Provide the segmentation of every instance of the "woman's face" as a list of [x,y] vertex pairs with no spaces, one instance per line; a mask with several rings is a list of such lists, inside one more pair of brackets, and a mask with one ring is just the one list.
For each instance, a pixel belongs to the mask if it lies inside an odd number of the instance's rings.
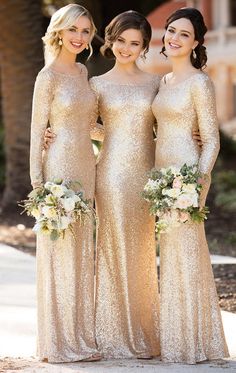
[[117,61],[123,64],[135,62],[140,55],[143,50],[143,43],[144,43],[142,34],[140,30],[132,29],[127,29],[120,34],[116,41],[114,41],[112,48],[113,53],[116,58]]
[[62,39],[62,49],[64,48],[65,49],[71,53],[76,54],[78,54],[82,52],[87,46],[90,41],[91,29],[91,23],[89,19],[85,16],[80,16],[69,29],[63,30],[60,32],[60,36]]
[[179,57],[190,56],[193,49],[197,46],[198,42],[195,40],[195,36],[194,29],[192,24],[189,19],[184,18],[179,18],[181,19],[176,20],[169,24],[164,37],[164,42],[166,53],[170,57]]

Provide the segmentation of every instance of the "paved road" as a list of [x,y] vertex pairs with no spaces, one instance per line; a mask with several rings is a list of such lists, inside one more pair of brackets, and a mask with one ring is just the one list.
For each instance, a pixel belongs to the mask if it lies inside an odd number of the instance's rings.
[[[0,359],[7,356],[28,358],[35,355],[36,306],[35,295],[35,258],[8,246],[0,244]],[[236,373],[236,315],[228,312],[222,312],[223,319],[226,336],[231,356],[230,360],[222,363],[200,364],[193,366],[177,364],[164,364],[157,360],[143,362],[138,360],[127,360],[107,361],[92,363],[56,364],[57,365],[38,363],[34,360],[28,362],[30,366],[20,370],[7,370],[8,372],[49,373],[137,373],[164,373],[168,372],[185,373],[203,373],[207,372],[216,373],[221,372]],[[235,258],[223,257],[214,257],[212,261],[223,262],[234,262]]]

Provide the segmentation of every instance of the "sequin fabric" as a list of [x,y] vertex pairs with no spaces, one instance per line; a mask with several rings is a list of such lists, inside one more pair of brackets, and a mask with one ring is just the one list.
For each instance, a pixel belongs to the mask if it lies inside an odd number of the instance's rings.
[[[228,356],[218,301],[203,224],[189,223],[172,229],[170,233],[162,234],[160,245],[160,266],[161,270],[160,279],[160,322],[161,352],[162,360],[169,362],[185,362],[191,364],[206,360],[223,358]],[[198,163],[202,173],[210,175],[219,150],[219,135],[215,104],[214,90],[211,80],[206,74],[199,72],[179,84],[169,86],[162,80],[160,90],[153,103],[152,108],[157,120],[158,129],[155,158],[155,164],[156,168],[172,166],[180,167],[185,163],[190,164]],[[203,144],[202,150],[199,150],[197,143],[192,139],[192,130],[199,128]],[[209,186],[208,182],[202,194],[202,202],[204,204]]]
[[90,80],[91,86],[97,94],[99,111],[104,127],[104,142],[97,166],[95,194],[99,224],[97,235],[97,250],[96,314],[95,318],[97,343],[100,350],[106,358],[127,358],[139,355],[158,355],[160,350],[159,341],[159,302],[155,253],[154,220],[149,214],[147,204],[140,195],[147,180],[147,173],[154,165],[154,150],[153,132],[154,118],[151,108],[151,104],[157,92],[159,84],[159,78],[155,76],[143,85],[114,83],[107,81],[102,77],[95,77]]
[[[88,220],[84,226],[74,225],[76,241],[69,230],[63,239],[52,241],[46,235],[37,234],[37,287],[38,309],[38,355],[40,359],[46,359],[50,362],[71,362],[86,358],[96,353],[94,319],[94,263],[93,222]],[[32,185],[36,186],[55,178],[62,178],[66,180],[79,180],[82,184],[86,197],[93,199],[95,186],[95,159],[90,138],[90,122],[96,99],[94,94],[88,85],[86,68],[79,64],[80,72],[75,76],[62,74],[45,67],[38,75],[35,85],[32,118],[30,167]],[[55,141],[45,153],[42,159],[42,151],[44,132],[48,122],[56,136]]]

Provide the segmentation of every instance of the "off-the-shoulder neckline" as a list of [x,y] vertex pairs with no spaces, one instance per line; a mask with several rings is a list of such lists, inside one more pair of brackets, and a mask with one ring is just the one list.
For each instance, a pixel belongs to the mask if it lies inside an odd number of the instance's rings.
[[166,75],[162,78],[163,84],[164,87],[169,88],[175,87],[182,84],[187,82],[193,78],[193,77],[200,76],[208,76],[205,73],[201,72],[197,72],[191,75],[187,78],[180,82],[174,83],[176,84],[168,84],[168,81],[166,84],[166,78],[165,80]]
[[47,70],[48,70],[56,74],[61,75],[67,77],[76,77],[81,75],[83,71],[83,67],[84,65],[80,63],[77,63],[78,67],[79,68],[81,69],[77,72],[79,73],[74,74],[70,74],[64,73],[57,71],[50,66],[52,65],[48,66],[47,65]]
[[90,79],[94,79],[93,78],[101,80],[102,83],[105,83],[118,86],[133,86],[137,87],[144,86],[153,82],[155,77],[160,79],[158,75],[153,74],[151,75],[150,73],[151,77],[145,82],[135,83],[128,82],[130,83],[123,83],[111,81],[112,80],[102,78],[102,76],[95,76]]

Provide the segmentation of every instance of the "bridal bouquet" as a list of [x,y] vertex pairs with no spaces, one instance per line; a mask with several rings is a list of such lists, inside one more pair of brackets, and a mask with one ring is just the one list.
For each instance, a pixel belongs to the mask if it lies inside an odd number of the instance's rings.
[[34,189],[28,196],[28,199],[21,202],[20,206],[24,207],[24,212],[36,219],[36,222],[33,229],[35,232],[39,232],[46,235],[49,235],[52,240],[56,240],[60,237],[64,237],[66,229],[70,229],[70,230],[74,236],[72,224],[78,221],[82,224],[87,216],[95,216],[94,210],[90,205],[90,200],[84,199],[82,191],[75,192],[72,188],[75,184],[81,185],[77,182],[70,182],[66,183],[60,179],[53,182],[46,182],[42,187]]
[[204,179],[198,169],[197,165],[187,166],[185,163],[180,169],[173,167],[163,168],[159,170],[154,169],[150,172],[148,181],[144,188],[143,195],[144,199],[150,203],[150,213],[157,216],[156,231],[158,234],[166,232],[170,229],[188,221],[201,222],[207,218],[207,214],[209,211],[207,207],[199,208],[199,199],[201,191],[203,187]]

